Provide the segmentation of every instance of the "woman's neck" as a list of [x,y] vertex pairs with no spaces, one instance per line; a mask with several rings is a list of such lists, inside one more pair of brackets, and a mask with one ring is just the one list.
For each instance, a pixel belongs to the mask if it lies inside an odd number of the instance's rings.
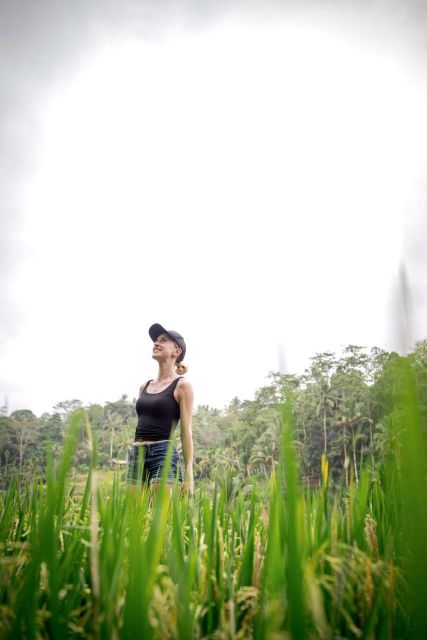
[[164,363],[159,363],[159,368],[157,380],[160,382],[160,381],[175,377],[176,375],[173,365],[168,364]]

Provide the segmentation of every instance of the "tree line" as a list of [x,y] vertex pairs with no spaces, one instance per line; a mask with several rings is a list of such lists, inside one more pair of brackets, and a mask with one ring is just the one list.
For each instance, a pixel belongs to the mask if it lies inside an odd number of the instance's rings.
[[[313,486],[320,482],[322,458],[327,460],[331,479],[348,485],[352,480],[357,483],[362,462],[377,466],[397,446],[395,434],[399,424],[399,408],[395,401],[401,381],[399,370],[400,355],[374,347],[369,349],[355,345],[347,345],[339,356],[331,352],[317,353],[310,360],[310,366],[300,375],[271,371],[267,377],[268,383],[257,390],[253,400],[241,400],[235,396],[223,410],[201,404],[193,411],[194,471],[196,480],[211,480],[219,474],[226,473],[239,484],[254,476],[268,478],[278,462],[281,419],[284,402],[291,397],[297,451],[304,480]],[[0,415],[0,475],[4,486],[15,470],[25,477],[36,472],[43,473],[49,446],[54,457],[59,454],[73,411],[83,407],[81,400],[65,400],[53,406],[53,413],[45,413],[38,417],[28,409],[17,410],[8,415]],[[97,446],[99,466],[105,467],[127,459],[128,447],[132,444],[136,425],[135,398],[131,400],[123,394],[118,401],[84,406]],[[417,342],[412,352],[404,357],[410,362],[416,384],[418,401],[425,430],[427,430],[427,339]],[[83,472],[89,463],[90,453],[84,433],[75,454],[74,465]]]

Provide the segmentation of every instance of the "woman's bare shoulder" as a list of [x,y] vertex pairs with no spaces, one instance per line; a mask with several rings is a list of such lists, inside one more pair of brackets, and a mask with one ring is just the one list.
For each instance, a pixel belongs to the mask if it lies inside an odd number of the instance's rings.
[[177,385],[177,389],[178,387],[183,388],[192,388],[192,386],[188,379],[184,377],[181,377],[178,381]]
[[176,390],[179,397],[186,396],[188,397],[193,396],[193,388],[190,382],[185,378],[181,378],[178,382],[176,386]]

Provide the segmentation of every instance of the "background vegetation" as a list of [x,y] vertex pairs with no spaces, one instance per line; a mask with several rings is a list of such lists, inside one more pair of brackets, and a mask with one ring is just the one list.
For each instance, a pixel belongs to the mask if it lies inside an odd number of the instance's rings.
[[315,355],[303,377],[271,373],[271,383],[258,391],[254,401],[240,402],[236,397],[224,411],[198,406],[195,412],[194,428],[197,456],[195,497],[180,496],[176,486],[170,499],[163,485],[155,501],[142,485],[134,495],[126,489],[123,468],[108,469],[109,458],[124,455],[135,427],[134,406],[124,396],[118,402],[79,408],[79,401],[59,403],[54,414],[37,418],[25,410],[1,417],[3,487],[0,491],[0,638],[54,638],[243,639],[266,640],[364,638],[424,638],[427,625],[425,590],[427,570],[427,490],[426,423],[427,341],[421,341],[407,357],[348,346],[339,360],[329,353]]
[[[278,462],[281,406],[288,393],[292,391],[295,433],[302,476],[312,487],[320,485],[322,453],[328,458],[331,479],[348,485],[352,473],[358,482],[361,462],[381,464],[385,457],[396,445],[391,427],[398,419],[398,411],[392,400],[399,385],[399,355],[374,348],[367,350],[360,346],[348,345],[339,358],[333,353],[316,354],[311,360],[311,366],[301,376],[271,372],[268,377],[269,383],[256,392],[254,400],[240,400],[236,397],[222,410],[205,405],[198,405],[193,414],[193,431],[195,454],[195,480],[212,479],[228,471],[239,485],[254,477],[267,479]],[[19,470],[21,478],[46,468],[47,441],[52,441],[54,456],[60,451],[72,411],[83,406],[79,400],[67,400],[54,405],[54,412],[37,417],[29,410],[18,410],[9,415],[0,415],[0,474],[3,487],[7,485],[15,470]],[[85,408],[97,445],[97,466],[107,468],[110,460],[126,460],[128,447],[133,441],[136,424],[135,400],[123,395],[119,400],[101,405],[91,404]],[[414,350],[406,358],[415,376],[418,404],[425,429],[427,424],[427,339],[416,343]],[[75,469],[86,472],[90,462],[90,453],[83,433],[74,458]]]

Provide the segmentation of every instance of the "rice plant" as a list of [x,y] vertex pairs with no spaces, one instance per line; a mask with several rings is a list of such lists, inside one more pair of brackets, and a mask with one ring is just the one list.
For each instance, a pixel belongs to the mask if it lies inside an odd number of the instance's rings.
[[[230,476],[216,477],[213,490],[200,486],[193,497],[180,495],[177,485],[169,495],[164,485],[154,501],[146,487],[140,485],[136,494],[130,494],[120,471],[111,472],[111,483],[101,483],[96,461],[96,446],[85,410],[74,412],[61,458],[56,462],[50,454],[45,482],[36,477],[22,484],[17,474],[0,495],[1,595],[0,638],[43,638],[162,639],[214,638],[235,639],[422,638],[427,627],[424,593],[427,573],[426,448],[410,370],[402,359],[398,408],[397,450],[379,470],[365,465],[356,479],[351,472],[349,485],[332,491],[327,458],[322,458],[322,485],[318,490],[302,485],[294,436],[291,397],[283,406],[279,461],[265,485],[253,480],[250,490],[231,492]],[[73,453],[84,432],[93,455],[82,493],[72,478]]]

